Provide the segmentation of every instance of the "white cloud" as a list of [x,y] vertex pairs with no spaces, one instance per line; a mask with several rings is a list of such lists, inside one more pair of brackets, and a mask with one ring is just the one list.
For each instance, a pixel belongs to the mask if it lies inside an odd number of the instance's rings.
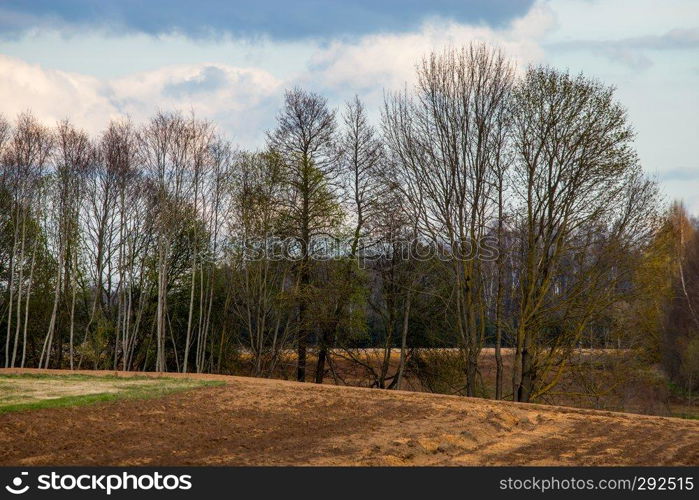
[[312,72],[309,80],[331,88],[345,87],[368,90],[385,88],[392,89],[400,88],[407,82],[412,81],[416,62],[429,51],[447,46],[458,46],[474,41],[484,42],[500,48],[521,66],[543,60],[544,54],[538,42],[555,26],[555,16],[547,4],[541,4],[534,7],[523,17],[516,20],[507,28],[498,30],[483,26],[471,26],[438,19],[433,19],[425,23],[418,32],[403,34],[380,34],[366,36],[355,42],[335,41],[326,48],[320,50],[312,57],[310,64]]
[[40,120],[50,123],[67,118],[94,134],[103,129],[110,119],[128,115],[138,122],[145,120],[158,109],[192,111],[198,116],[211,119],[241,142],[256,140],[273,107],[280,92],[281,81],[263,70],[208,63],[170,66],[111,80],[104,80],[80,74],[47,69],[12,58],[0,55],[0,93],[3,97],[0,111],[9,118],[30,109]]
[[252,68],[241,68],[211,63],[203,63],[194,65],[177,65],[116,79],[110,82],[111,101],[122,114],[127,114],[138,120],[147,119],[155,109],[194,111],[197,115],[214,120],[218,126],[232,135],[236,141],[246,143],[259,141],[262,131],[273,117],[281,92],[282,82],[263,70]]
[[46,70],[37,65],[29,64],[0,54],[0,93],[3,97],[0,111],[9,118],[29,109],[42,120],[48,122],[53,122],[69,117],[75,120],[79,125],[92,130],[102,122],[106,122],[112,115],[114,110],[104,92],[102,83],[94,77],[54,70]]

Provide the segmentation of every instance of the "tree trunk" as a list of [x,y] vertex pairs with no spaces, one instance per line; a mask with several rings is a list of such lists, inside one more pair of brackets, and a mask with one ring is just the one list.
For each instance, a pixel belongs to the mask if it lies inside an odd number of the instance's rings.
[[315,383],[322,384],[323,382],[325,370],[325,366],[328,349],[327,332],[323,331],[323,336],[319,350],[318,355],[316,366],[315,375]]
[[533,354],[531,351],[531,335],[525,333],[524,342],[521,357],[521,379],[518,391],[518,402],[529,402],[533,391],[533,386],[535,379],[533,360]]
[[409,321],[412,298],[412,294],[408,292],[406,299],[403,321],[403,325],[401,339],[400,359],[395,387],[396,389],[400,390],[401,388],[406,361],[407,338],[409,327]]

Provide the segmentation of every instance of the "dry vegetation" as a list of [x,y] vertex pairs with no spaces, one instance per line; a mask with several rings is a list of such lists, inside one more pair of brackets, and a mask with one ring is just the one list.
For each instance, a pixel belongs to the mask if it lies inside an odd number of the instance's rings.
[[[582,408],[695,419],[699,418],[699,401],[695,398],[690,400],[685,393],[671,382],[659,366],[644,363],[633,350],[603,349],[580,349],[572,356],[555,389],[540,398],[539,403]],[[401,390],[465,396],[464,361],[458,349],[412,349],[408,358],[407,369],[400,386]],[[357,349],[349,351],[336,349],[332,351],[333,368],[326,373],[323,382],[329,384],[364,387],[376,387],[376,375],[384,356],[383,349]],[[481,389],[478,396],[492,398],[495,393],[496,362],[493,348],[485,348],[480,352],[479,363]],[[282,354],[271,377],[293,381],[296,374],[296,354],[290,351]],[[229,368],[237,375],[253,374],[251,355],[243,352]],[[502,348],[504,372],[510,373],[514,354],[512,349]],[[389,371],[395,373],[399,367],[400,351],[395,349],[390,354]],[[511,386],[505,387],[504,398],[511,401]],[[310,353],[308,360],[312,366],[315,362],[315,353]]]

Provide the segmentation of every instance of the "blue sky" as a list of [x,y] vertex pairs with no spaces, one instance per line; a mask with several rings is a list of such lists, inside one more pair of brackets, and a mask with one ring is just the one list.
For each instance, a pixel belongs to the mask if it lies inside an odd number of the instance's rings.
[[626,107],[637,132],[636,145],[646,171],[658,177],[668,198],[683,198],[694,213],[699,215],[699,70],[699,3],[695,0],[525,0],[299,0],[295,1],[151,0],[147,2],[132,0],[0,0],[0,112],[11,117],[28,108],[47,123],[68,117],[95,134],[112,118],[127,115],[139,123],[157,109],[179,108],[213,120],[242,147],[258,147],[274,118],[284,89],[297,84],[324,93],[336,107],[356,93],[378,110],[384,90],[398,89],[411,82],[414,62],[428,50],[480,40],[503,48],[522,68],[529,64],[547,64],[592,76],[617,87],[617,96]]

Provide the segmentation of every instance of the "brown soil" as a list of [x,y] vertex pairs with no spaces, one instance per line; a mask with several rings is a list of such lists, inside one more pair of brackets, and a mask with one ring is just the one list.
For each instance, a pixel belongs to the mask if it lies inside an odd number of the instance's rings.
[[[124,400],[81,407],[46,409],[0,415],[0,465],[699,465],[699,422],[695,421],[537,405],[526,405],[450,396],[297,383],[273,380],[190,374],[186,377],[225,380],[226,386],[195,389],[158,399]],[[20,370],[0,370],[2,374]]]

